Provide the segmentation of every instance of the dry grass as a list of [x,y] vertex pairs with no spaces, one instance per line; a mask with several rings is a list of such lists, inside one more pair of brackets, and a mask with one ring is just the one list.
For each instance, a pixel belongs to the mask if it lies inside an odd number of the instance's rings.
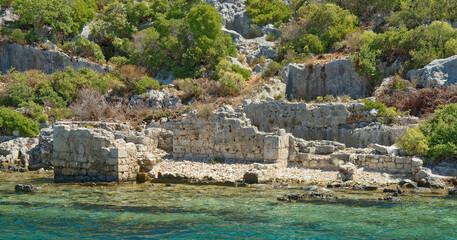
[[203,118],[208,119],[212,116],[212,112],[215,110],[213,105],[209,104],[200,104],[199,106],[198,104],[196,108],[197,112],[197,116]]
[[135,81],[145,77],[147,77],[146,70],[146,68],[140,67],[133,65],[126,65],[122,67],[121,67],[119,71],[121,76],[128,82],[130,83],[134,83]]
[[108,105],[103,95],[101,95],[98,91],[91,89],[82,89],[79,94],[79,100],[71,106],[71,110],[74,112],[75,116],[78,120],[89,121],[96,121],[101,120],[105,113],[107,109]]

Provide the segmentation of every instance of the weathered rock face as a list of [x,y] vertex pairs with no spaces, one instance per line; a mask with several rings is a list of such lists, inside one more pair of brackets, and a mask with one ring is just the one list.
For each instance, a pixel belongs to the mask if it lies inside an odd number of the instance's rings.
[[411,70],[407,73],[407,78],[411,81],[416,83],[418,88],[419,87],[427,88],[435,86],[447,86],[452,85],[457,83],[457,55],[444,59],[437,59],[433,61],[427,65],[423,68],[419,69]]
[[34,138],[27,138],[19,137],[21,138],[16,138],[0,143],[0,165],[4,167],[9,166],[19,166],[24,170],[22,171],[27,171],[29,166],[30,156],[30,152],[38,143],[38,139]]
[[153,107],[155,109],[172,109],[178,107],[182,105],[181,100],[178,96],[170,96],[169,92],[166,90],[148,90],[145,94],[139,95],[135,95],[130,98],[130,103],[134,105],[144,105],[149,107]]
[[366,90],[367,80],[356,73],[352,62],[347,59],[340,59],[324,65],[310,66],[306,66],[303,64],[288,64],[284,76],[287,85],[286,90],[286,95],[288,99],[299,99],[312,100],[319,96],[334,95],[349,95],[354,99],[364,98]]
[[356,103],[346,104],[319,104],[289,103],[282,101],[272,102],[256,103],[245,106],[242,110],[251,121],[253,125],[258,127],[260,131],[268,132],[272,132],[278,129],[284,129],[293,136],[307,140],[328,140],[337,141],[344,144],[349,147],[366,147],[371,143],[376,143],[389,146],[393,144],[395,137],[399,136],[410,127],[408,126],[389,126],[374,122],[375,120],[364,108],[363,104]]
[[49,127],[50,128],[44,128],[40,130],[39,141],[38,145],[30,151],[31,158],[30,156],[29,170],[36,170],[41,168],[48,169],[52,169],[53,155],[53,129]]
[[246,37],[250,29],[250,20],[247,13],[245,0],[206,0],[207,3],[210,4],[219,11],[223,21],[222,26],[228,30],[232,30]]
[[39,70],[47,74],[51,74],[57,71],[65,71],[67,67],[71,67],[77,71],[78,69],[86,68],[103,73],[107,70],[100,65],[92,63],[86,60],[77,58],[71,58],[66,54],[58,52],[46,50],[40,50],[35,48],[14,43],[0,43],[0,65],[2,73],[5,73],[8,69],[14,68],[19,71]]

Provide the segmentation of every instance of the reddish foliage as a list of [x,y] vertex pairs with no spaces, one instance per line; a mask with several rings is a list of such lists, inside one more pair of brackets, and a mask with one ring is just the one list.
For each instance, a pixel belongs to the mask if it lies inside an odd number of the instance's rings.
[[402,111],[406,111],[410,110],[410,114],[414,116],[422,117],[426,117],[432,113],[440,105],[444,105],[457,102],[457,85],[441,88],[426,88],[418,90],[400,90],[390,91],[378,97],[378,100],[385,104],[386,106],[391,107],[395,107]]

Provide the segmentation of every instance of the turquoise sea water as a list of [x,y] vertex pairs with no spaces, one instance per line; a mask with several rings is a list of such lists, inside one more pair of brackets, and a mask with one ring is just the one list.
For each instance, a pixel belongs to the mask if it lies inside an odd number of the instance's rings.
[[[401,203],[383,203],[366,200],[350,200],[334,202],[313,201],[298,203],[280,203],[275,198],[287,193],[299,193],[303,191],[298,189],[275,189],[268,187],[235,188],[231,187],[178,185],[170,187],[145,184],[124,184],[108,186],[92,186],[45,184],[52,181],[51,175],[19,174],[10,174],[0,173],[0,239],[193,239],[435,239],[457,239],[457,199],[445,197],[415,195],[407,198]],[[15,183],[32,183],[43,186],[42,192],[32,194],[14,193]],[[370,199],[374,196],[359,194],[357,198]]]

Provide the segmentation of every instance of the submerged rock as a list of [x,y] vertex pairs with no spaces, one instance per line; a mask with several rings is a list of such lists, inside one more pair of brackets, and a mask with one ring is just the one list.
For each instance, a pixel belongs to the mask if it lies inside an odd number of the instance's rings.
[[290,194],[282,196],[277,198],[278,201],[288,202],[292,202],[299,201],[316,199],[321,200],[336,200],[340,199],[337,196],[330,192],[323,193],[317,192],[308,192],[310,193],[300,194]]
[[42,187],[36,187],[30,184],[31,185],[25,185],[19,184],[15,186],[15,191],[18,192],[36,192],[42,189],[40,188]]

